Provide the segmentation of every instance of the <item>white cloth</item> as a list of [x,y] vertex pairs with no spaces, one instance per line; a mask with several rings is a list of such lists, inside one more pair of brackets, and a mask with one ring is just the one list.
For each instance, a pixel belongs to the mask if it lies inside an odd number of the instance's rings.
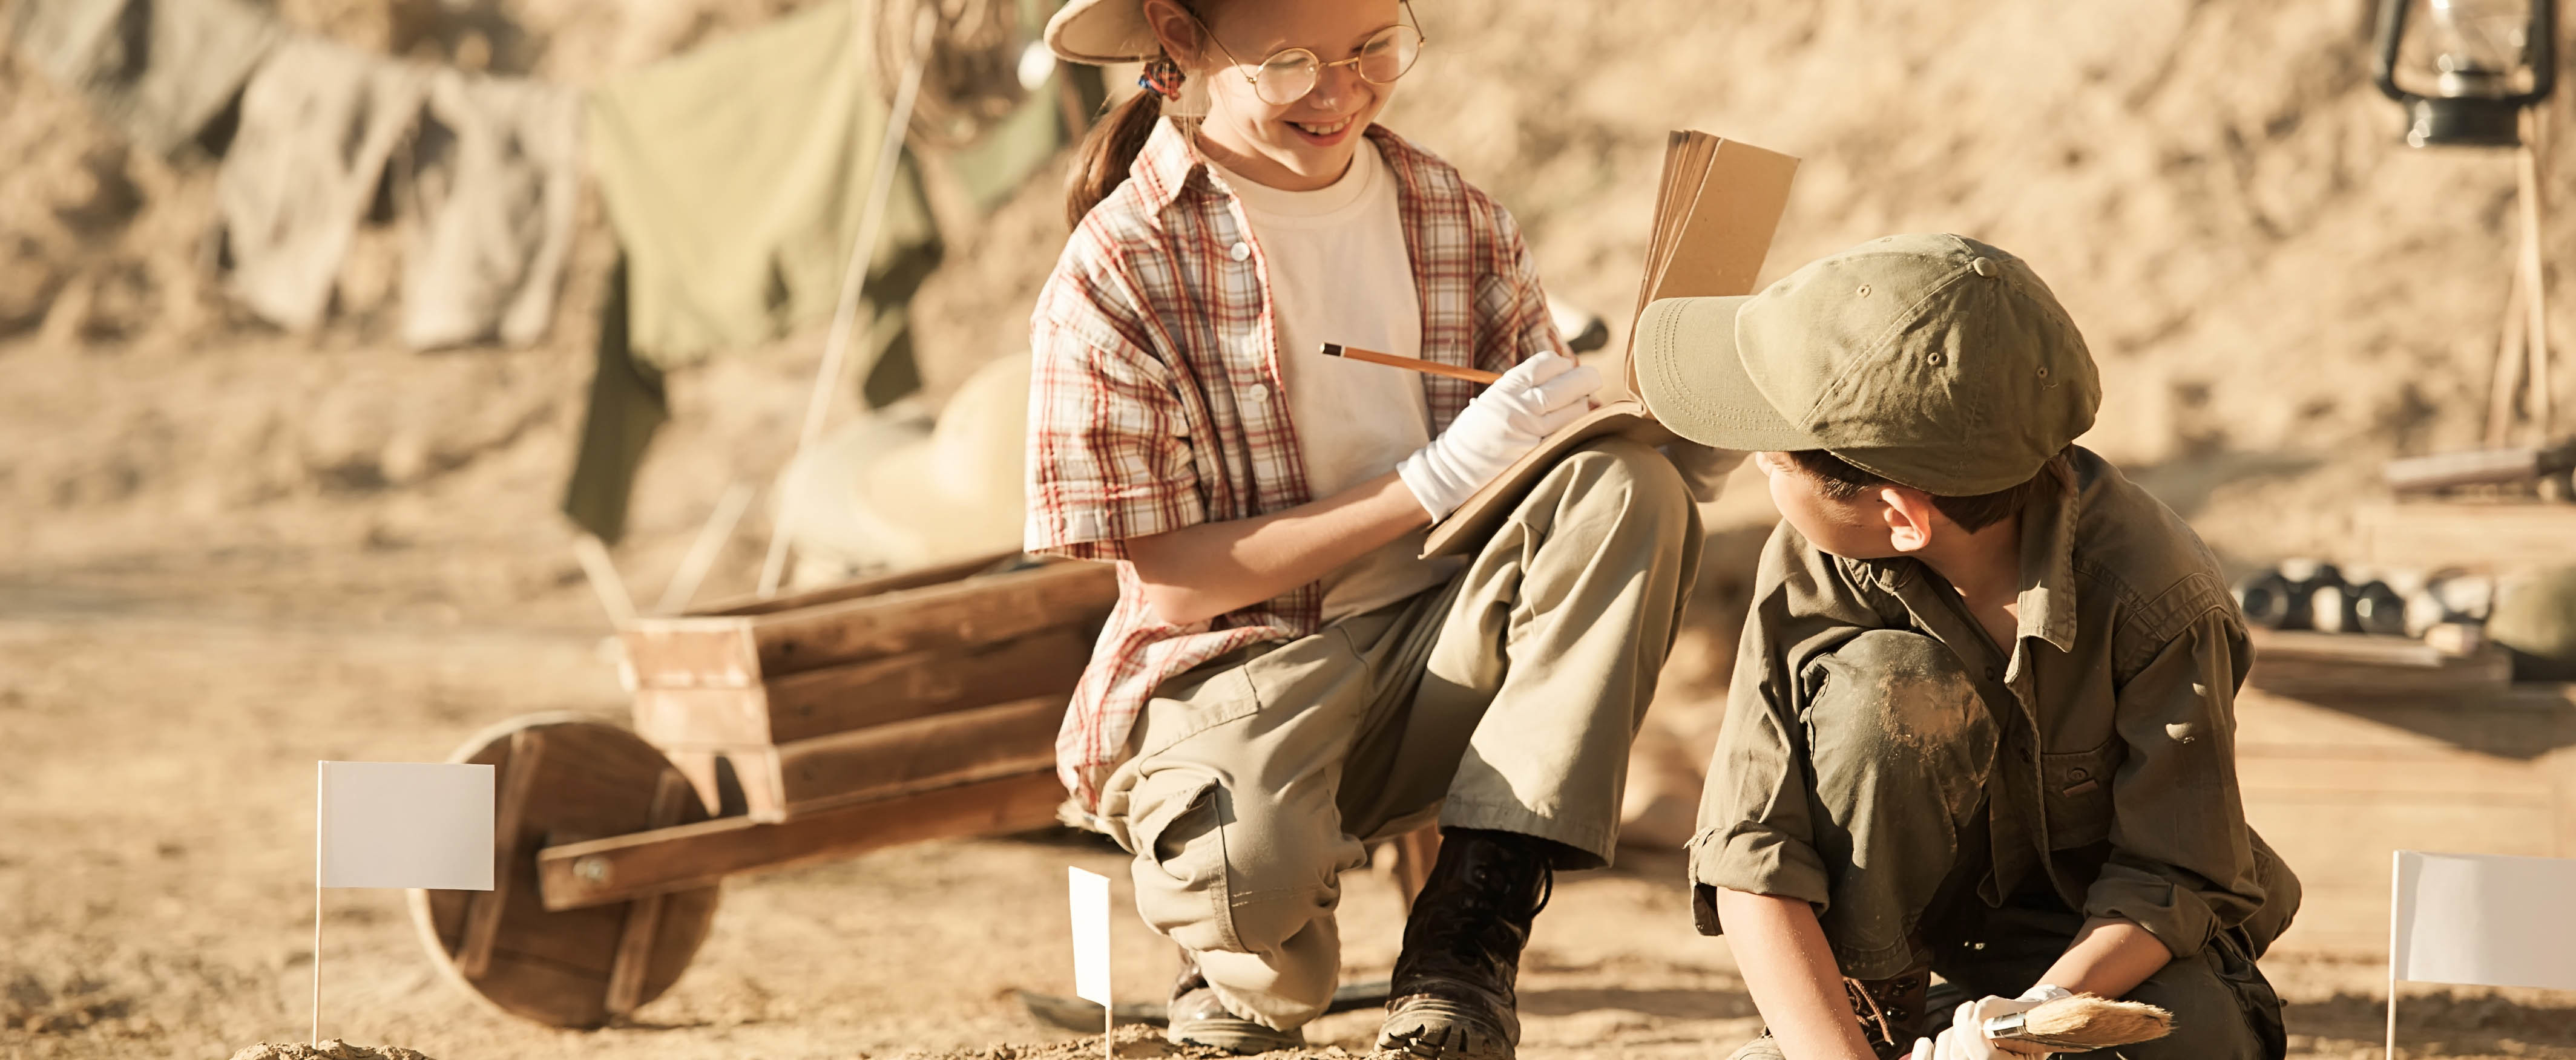
[[512,345],[528,345],[543,337],[551,317],[576,218],[580,177],[581,98],[573,89],[527,80],[479,77],[440,68],[431,75],[425,117],[413,142],[408,183],[418,215],[408,227],[400,330],[405,345],[421,350],[498,339]]
[[[1398,210],[1395,184],[1374,144],[1366,144],[1343,177],[1324,189],[1297,193],[1268,187],[1217,167],[1240,204],[1263,254],[1277,329],[1274,357],[1313,497],[1320,500],[1390,470],[1430,440],[1428,412],[1421,377],[1410,371],[1320,355],[1326,342],[1412,357],[1421,353],[1421,309]],[[1414,531],[1324,576],[1322,616],[1326,623],[1387,605],[1443,582],[1463,566],[1463,558],[1421,559],[1425,531]]]

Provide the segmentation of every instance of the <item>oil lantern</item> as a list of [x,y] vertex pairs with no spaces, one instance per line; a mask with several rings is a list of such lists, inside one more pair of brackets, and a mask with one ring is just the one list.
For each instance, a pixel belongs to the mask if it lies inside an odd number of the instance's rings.
[[2409,146],[2518,146],[2518,112],[2546,97],[2555,85],[2556,0],[2380,0],[2375,81],[2383,92],[2408,108],[2410,122],[2406,137]]

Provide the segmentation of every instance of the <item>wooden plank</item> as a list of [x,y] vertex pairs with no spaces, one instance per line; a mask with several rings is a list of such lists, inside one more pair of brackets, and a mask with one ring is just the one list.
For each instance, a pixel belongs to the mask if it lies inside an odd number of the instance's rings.
[[2576,504],[2539,502],[2456,502],[2384,503],[2359,506],[2354,513],[2354,562],[2425,569],[2456,567],[2482,573],[2505,573],[2567,563],[2569,542],[2576,541]]
[[769,677],[894,654],[988,645],[1060,626],[1105,618],[1117,599],[1115,568],[1103,564],[1059,563],[1028,570],[898,592],[755,619],[752,634],[757,646],[758,672]]
[[2246,683],[2274,692],[2305,697],[2418,697],[2427,695],[2480,696],[2503,692],[2511,680],[2511,660],[2500,650],[2488,645],[2467,656],[2448,655],[2421,641],[2405,637],[2255,629],[2248,632],[2256,655]]
[[510,734],[510,749],[499,785],[495,807],[494,850],[499,869],[494,872],[492,889],[477,893],[471,901],[457,959],[458,971],[469,981],[481,979],[490,969],[500,922],[513,890],[511,873],[522,832],[521,826],[544,757],[545,737],[536,729],[523,729]]
[[976,706],[1047,696],[1069,699],[1090,660],[1092,635],[1086,628],[1059,627],[1000,644],[953,652],[914,652],[875,661],[786,676],[767,686],[770,741],[784,744]]
[[852,806],[776,824],[760,824],[741,818],[728,818],[546,848],[537,855],[540,891],[549,910],[564,910],[631,900],[644,895],[712,886],[727,876],[851,856],[872,850],[928,840],[1006,834],[1052,825],[1065,792],[1051,770]]
[[722,801],[716,753],[703,751],[677,750],[665,751],[665,755],[688,782],[707,814],[711,816],[721,812]]
[[[612,960],[604,997],[604,1007],[611,1017],[628,1015],[641,1005],[659,931],[665,895],[655,894],[638,898],[630,904]],[[688,782],[677,774],[666,772],[657,778],[650,819],[652,828],[671,827],[681,819],[683,799],[696,798]]]
[[1054,695],[944,714],[778,746],[777,754],[786,818],[791,819],[831,807],[1050,768],[1055,759],[1054,742],[1066,710],[1066,698]]
[[909,571],[860,580],[793,595],[765,598],[747,595],[689,611],[691,616],[757,616],[804,609],[869,596],[960,580],[991,569],[1020,555],[1016,552],[1005,552]]
[[786,819],[786,807],[777,750],[773,745],[724,749],[723,756],[734,772],[745,799],[746,815],[754,822],[773,823]]
[[752,635],[753,618],[664,618],[644,617],[619,633],[624,653],[624,676],[630,677],[632,688],[747,688],[757,686],[761,675],[759,655]]
[[2238,775],[2247,819],[2280,852],[2300,878],[2305,897],[2282,949],[2376,958],[2385,948],[2389,851],[2402,848],[2536,856],[2568,856],[2576,806],[2576,705],[2563,687],[2523,685],[2489,696],[2348,696],[2296,699],[2254,689],[2238,697]]
[[635,691],[634,725],[639,735],[666,751],[718,749],[800,741],[967,708],[1048,695],[1068,698],[1089,662],[1091,633],[1068,625],[999,644],[959,650],[917,652],[789,675],[754,688],[640,688]]
[[709,749],[771,742],[767,692],[761,685],[745,687],[639,687],[634,690],[632,720],[635,733],[668,754],[685,749]]

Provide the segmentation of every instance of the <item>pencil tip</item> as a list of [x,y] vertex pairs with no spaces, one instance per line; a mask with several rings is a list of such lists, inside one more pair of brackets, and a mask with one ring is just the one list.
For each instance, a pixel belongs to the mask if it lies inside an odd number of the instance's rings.
[[1322,355],[1338,357],[1343,355],[1344,346],[1337,343],[1326,342],[1322,344],[1321,349]]

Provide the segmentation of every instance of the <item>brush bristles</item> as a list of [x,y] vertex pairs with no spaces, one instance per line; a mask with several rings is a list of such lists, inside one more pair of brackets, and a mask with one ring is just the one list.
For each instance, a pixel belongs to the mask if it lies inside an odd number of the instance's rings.
[[2077,995],[2046,1002],[2029,1011],[2024,1018],[2024,1034],[2033,1040],[2098,1048],[2114,1047],[2155,1040],[2168,1035],[2172,1028],[2172,1013],[2155,1006],[2137,1002],[2112,1000],[2089,995]]

